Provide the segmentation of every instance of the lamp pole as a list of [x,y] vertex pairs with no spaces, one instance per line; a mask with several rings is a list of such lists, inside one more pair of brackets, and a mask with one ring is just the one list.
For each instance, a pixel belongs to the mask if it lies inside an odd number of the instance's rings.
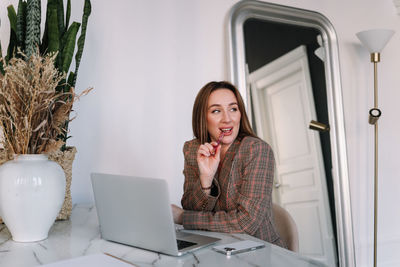
[[369,124],[374,125],[374,267],[378,266],[377,265],[377,243],[378,209],[378,120],[381,115],[381,111],[378,107],[378,92],[377,69],[377,65],[380,60],[380,52],[385,46],[393,35],[395,31],[386,29],[374,29],[356,33],[357,37],[359,38],[361,42],[370,52],[371,57],[371,61],[374,65],[374,107],[369,110]]
[[378,214],[378,120],[381,115],[381,112],[378,107],[378,101],[377,68],[378,63],[380,60],[380,53],[371,53],[371,61],[374,65],[374,108],[370,110],[370,116],[369,123],[374,125],[374,137],[375,141],[374,150],[374,267],[378,266],[377,265],[377,236]]

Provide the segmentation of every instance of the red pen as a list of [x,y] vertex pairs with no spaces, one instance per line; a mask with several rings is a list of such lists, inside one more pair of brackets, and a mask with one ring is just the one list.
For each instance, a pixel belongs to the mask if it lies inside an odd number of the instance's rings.
[[213,150],[212,155],[214,155],[217,149],[217,148],[221,142],[224,136],[224,134],[222,131],[217,141],[217,144],[216,145],[212,145],[214,149],[214,152]]

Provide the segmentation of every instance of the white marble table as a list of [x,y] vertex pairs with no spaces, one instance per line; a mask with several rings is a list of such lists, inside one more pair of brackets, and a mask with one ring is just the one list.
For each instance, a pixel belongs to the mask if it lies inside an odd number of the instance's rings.
[[[265,248],[228,257],[213,251],[210,246],[180,257],[174,257],[102,240],[100,236],[96,211],[92,205],[79,205],[74,207],[69,221],[56,222],[50,230],[49,238],[43,241],[34,243],[19,243],[12,241],[8,230],[4,224],[0,225],[0,267],[18,267],[37,266],[61,260],[97,253],[108,253],[121,258],[138,266],[229,266],[266,266],[283,267],[292,266],[301,267],[324,266],[315,261],[302,257],[295,253],[267,243]],[[189,231],[217,237],[222,239],[216,245],[247,239],[256,239],[244,234],[228,234],[199,231]]]

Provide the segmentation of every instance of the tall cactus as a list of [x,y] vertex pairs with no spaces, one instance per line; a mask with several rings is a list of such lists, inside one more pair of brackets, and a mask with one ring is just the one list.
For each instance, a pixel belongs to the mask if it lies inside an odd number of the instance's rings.
[[36,50],[40,44],[40,34],[41,12],[41,0],[27,0],[27,6],[26,29],[25,52],[28,59]]

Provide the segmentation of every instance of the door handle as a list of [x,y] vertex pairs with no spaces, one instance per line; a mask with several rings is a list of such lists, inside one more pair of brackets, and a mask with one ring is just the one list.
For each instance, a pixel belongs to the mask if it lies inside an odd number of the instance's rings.
[[330,129],[329,124],[326,124],[312,120],[311,120],[309,124],[309,129],[316,130],[322,132],[328,132]]

